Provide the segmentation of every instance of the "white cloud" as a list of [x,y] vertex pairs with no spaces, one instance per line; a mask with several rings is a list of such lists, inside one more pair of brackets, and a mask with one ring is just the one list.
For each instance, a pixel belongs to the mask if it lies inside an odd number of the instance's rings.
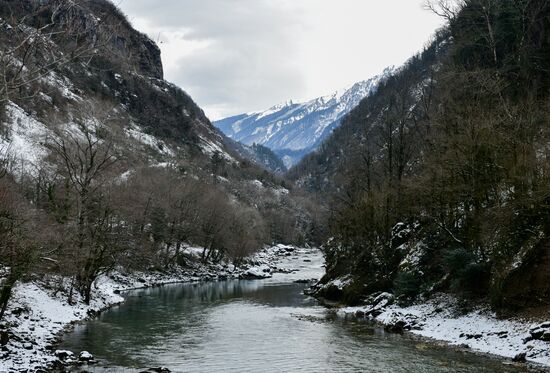
[[326,94],[377,74],[389,65],[400,64],[423,46],[442,21],[421,8],[421,0],[340,0],[125,0],[119,5],[136,27],[158,41],[162,51],[166,78],[179,85],[192,95],[211,118],[216,119],[223,116],[262,109],[288,99],[306,99]]

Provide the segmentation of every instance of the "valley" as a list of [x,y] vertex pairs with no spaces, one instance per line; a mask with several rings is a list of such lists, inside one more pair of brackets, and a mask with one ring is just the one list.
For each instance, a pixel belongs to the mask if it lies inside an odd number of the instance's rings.
[[[211,121],[205,110],[243,101],[250,81],[239,76],[242,91],[224,87],[236,101],[220,102],[213,80],[205,80],[198,93],[212,87],[212,101],[203,109],[185,89],[165,78],[178,67],[204,79],[189,58],[224,49],[215,39],[202,38],[195,20],[205,18],[216,36],[242,41],[244,47],[272,47],[269,33],[258,32],[261,42],[245,43],[232,24],[214,22],[203,6],[226,7],[226,3],[187,4],[190,28],[175,34],[177,40],[194,40],[175,63],[170,31],[160,24],[156,39],[138,30],[152,25],[121,10],[151,5],[145,0],[126,6],[106,0],[0,0],[0,372],[94,371],[162,372],[213,371],[545,372],[550,364],[550,4],[543,0],[508,0],[428,1],[423,7],[444,22],[417,52],[403,63],[327,96],[279,104],[267,109]],[[239,58],[203,61],[200,67],[222,66],[225,75]],[[256,8],[238,5],[235,18]],[[247,98],[256,105],[257,92]],[[268,15],[275,24],[280,13]],[[246,112],[236,106],[227,112]]]

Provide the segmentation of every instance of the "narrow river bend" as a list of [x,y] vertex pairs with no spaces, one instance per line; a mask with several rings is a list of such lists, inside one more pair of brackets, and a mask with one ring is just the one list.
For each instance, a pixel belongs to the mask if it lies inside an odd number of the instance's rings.
[[302,271],[291,274],[278,274],[268,280],[238,280],[193,284],[184,284],[134,291],[128,294],[125,303],[102,314],[100,318],[77,327],[74,331],[65,337],[62,348],[78,352],[84,350],[91,352],[100,362],[96,366],[84,367],[87,372],[140,372],[147,368],[165,366],[173,372],[420,372],[520,372],[517,368],[505,365],[498,360],[438,347],[403,336],[388,333],[365,322],[337,317],[334,312],[318,304],[316,300],[303,294],[306,285],[292,282],[299,278],[320,277],[322,260],[318,253],[308,252],[293,261]]

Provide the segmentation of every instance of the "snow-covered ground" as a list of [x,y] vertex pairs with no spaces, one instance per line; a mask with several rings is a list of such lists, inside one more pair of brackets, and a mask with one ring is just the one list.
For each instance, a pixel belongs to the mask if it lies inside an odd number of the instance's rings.
[[460,311],[460,306],[457,300],[449,296],[441,295],[421,304],[404,307],[393,304],[393,298],[390,294],[384,293],[371,301],[369,306],[343,308],[338,311],[342,314],[353,314],[360,317],[368,318],[381,324],[394,331],[407,330],[414,334],[444,342],[462,348],[468,348],[479,352],[497,355],[510,358],[522,359],[550,367],[550,340],[533,339],[533,331],[547,331],[550,337],[550,323],[534,323],[524,320],[506,320],[498,319],[494,313],[484,306],[480,306],[476,309],[465,313]]
[[[323,258],[319,250],[281,245],[267,247],[248,259],[245,264],[237,268],[230,264],[195,264],[189,268],[178,268],[166,273],[131,273],[115,272],[96,281],[91,304],[85,306],[75,294],[74,305],[68,305],[66,290],[54,291],[64,279],[52,279],[21,284],[16,288],[5,319],[0,326],[0,332],[10,336],[8,342],[0,348],[0,373],[25,371],[34,372],[50,367],[57,362],[85,360],[92,358],[84,351],[78,356],[65,356],[68,352],[54,350],[60,336],[74,324],[95,316],[100,311],[124,301],[120,293],[128,290],[165,284],[233,278],[264,278],[269,282],[307,281],[320,278],[324,274]],[[369,301],[367,306],[341,308],[338,313],[368,318],[384,325],[394,331],[406,330],[420,336],[437,340],[462,348],[513,358],[524,353],[528,361],[550,367],[550,322],[537,329],[541,325],[521,320],[500,320],[486,306],[464,313],[456,299],[442,295],[420,304],[404,307],[396,305],[391,294],[384,293]],[[202,252],[202,248],[188,247],[188,255],[199,257]],[[535,333],[539,339],[532,338]]]
[[272,270],[268,282],[280,283],[285,282],[294,282],[299,281],[304,282],[309,281],[314,282],[320,279],[325,273],[324,258],[320,250],[308,248],[299,248],[291,246],[277,245],[259,252],[253,258],[259,263],[266,262],[270,263]]
[[[308,280],[312,278],[319,279],[323,272],[322,256],[318,250],[281,245],[267,247],[245,261],[243,265],[237,268],[231,264],[202,264],[198,262],[188,268],[176,268],[167,273],[132,273],[114,272],[98,279],[94,285],[93,295],[91,305],[85,305],[75,293],[72,306],[68,303],[67,280],[56,278],[19,284],[14,290],[14,295],[9,305],[5,318],[0,325],[0,332],[3,336],[0,340],[0,373],[10,372],[34,372],[49,368],[54,364],[69,360],[80,361],[91,359],[87,353],[83,352],[78,356],[67,356],[68,352],[54,350],[61,335],[75,323],[83,321],[103,310],[124,301],[120,293],[128,290],[172,283],[176,283],[234,278],[268,278],[272,280]],[[198,257],[202,252],[202,248],[190,247],[186,249],[189,255]],[[298,272],[306,267],[311,270]]]

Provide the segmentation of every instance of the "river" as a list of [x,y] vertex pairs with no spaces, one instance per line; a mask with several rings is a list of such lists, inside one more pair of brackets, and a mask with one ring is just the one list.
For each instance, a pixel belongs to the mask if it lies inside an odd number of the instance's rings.
[[139,372],[147,368],[165,366],[173,372],[423,372],[515,372],[526,371],[504,364],[500,360],[437,346],[406,336],[386,333],[381,329],[361,320],[338,317],[335,312],[322,306],[314,299],[302,294],[307,285],[292,283],[296,279],[320,274],[321,260],[317,254],[306,254],[304,263],[303,255],[295,259],[303,271],[292,274],[278,274],[268,280],[236,280],[191,284],[183,284],[133,291],[127,294],[125,303],[104,313],[97,319],[76,327],[74,331],[66,336],[61,347],[76,352],[84,350],[91,352],[100,363],[84,368],[87,372]]

